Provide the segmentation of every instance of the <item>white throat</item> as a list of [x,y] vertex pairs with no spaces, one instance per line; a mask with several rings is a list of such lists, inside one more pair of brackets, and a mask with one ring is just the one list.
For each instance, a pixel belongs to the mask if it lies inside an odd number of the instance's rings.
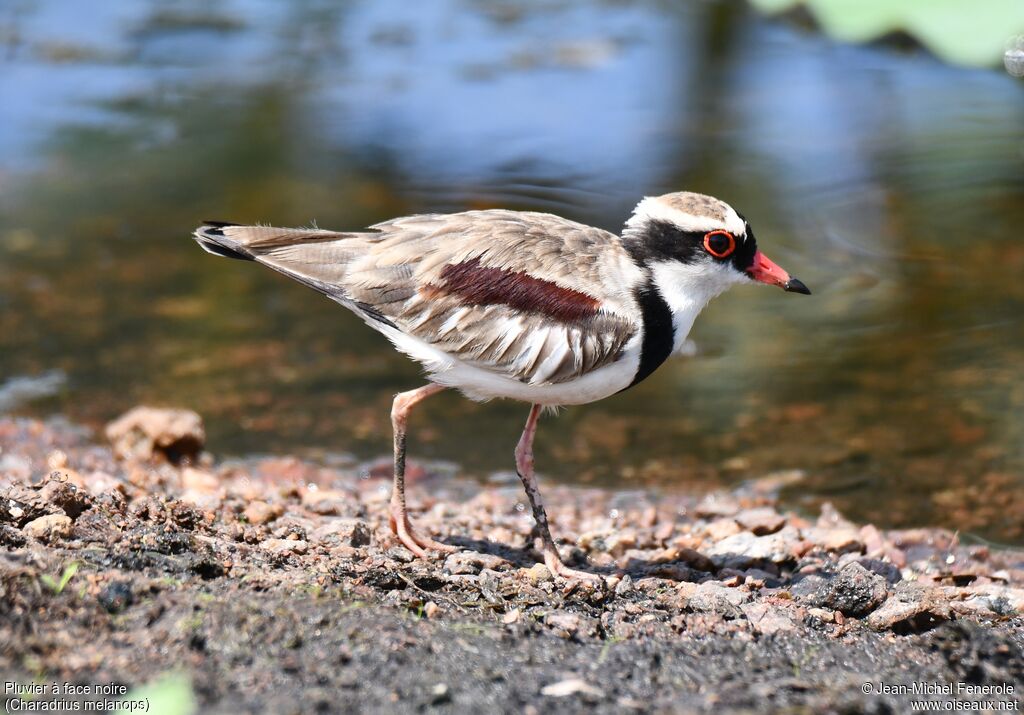
[[687,264],[676,261],[661,261],[651,265],[653,281],[672,313],[675,334],[673,352],[679,352],[697,317],[709,301],[737,283],[744,282],[744,277],[729,266],[705,263],[695,264]]

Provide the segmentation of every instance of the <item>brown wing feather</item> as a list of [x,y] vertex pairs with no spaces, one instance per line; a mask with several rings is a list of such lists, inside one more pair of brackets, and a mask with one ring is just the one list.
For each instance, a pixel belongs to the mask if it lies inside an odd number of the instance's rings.
[[547,214],[493,210],[444,215],[415,215],[378,224],[365,233],[341,233],[317,230],[230,226],[197,230],[197,239],[248,256],[324,292],[374,322],[386,324],[444,351],[462,361],[531,384],[564,383],[614,360],[640,328],[635,324],[627,257],[615,235]]

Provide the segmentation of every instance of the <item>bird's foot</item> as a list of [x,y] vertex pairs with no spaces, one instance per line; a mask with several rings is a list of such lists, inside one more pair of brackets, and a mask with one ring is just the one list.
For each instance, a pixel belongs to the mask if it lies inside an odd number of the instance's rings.
[[430,556],[425,549],[430,549],[446,553],[453,553],[459,551],[456,547],[439,542],[429,537],[419,534],[413,527],[403,506],[393,501],[390,506],[390,516],[389,521],[391,530],[399,539],[406,548],[420,558],[429,560]]
[[567,580],[578,580],[586,582],[596,586],[603,583],[603,578],[599,575],[570,568],[564,564],[556,550],[552,547],[544,549],[544,558],[545,564],[550,572],[555,576]]

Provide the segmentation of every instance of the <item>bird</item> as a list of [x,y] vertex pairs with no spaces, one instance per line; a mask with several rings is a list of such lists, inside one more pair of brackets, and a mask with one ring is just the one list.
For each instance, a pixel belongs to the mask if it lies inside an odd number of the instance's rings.
[[554,576],[567,580],[600,580],[595,574],[568,567],[561,558],[552,537],[534,469],[533,445],[541,410],[595,402],[631,388],[647,378],[674,353],[680,352],[697,316],[710,300],[737,284],[765,283],[793,293],[810,294],[808,287],[761,253],[749,222],[724,201],[699,193],[681,191],[642,198],[618,234],[547,213],[494,209],[419,214],[390,219],[355,232],[307,228],[285,228],[206,221],[192,235],[203,249],[218,256],[256,261],[326,295],[348,309],[423,367],[427,384],[395,395],[391,412],[394,465],[388,524],[399,541],[419,558],[430,558],[428,551],[453,552],[457,549],[422,532],[410,521],[405,492],[406,437],[410,412],[420,401],[451,387],[474,401],[509,398],[530,404],[524,429],[514,451],[516,467],[531,506],[544,563]]

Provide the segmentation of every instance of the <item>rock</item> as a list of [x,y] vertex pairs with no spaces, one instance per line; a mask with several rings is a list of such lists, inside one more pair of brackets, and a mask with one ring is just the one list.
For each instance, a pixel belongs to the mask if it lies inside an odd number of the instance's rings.
[[185,467],[181,473],[181,480],[183,489],[188,490],[192,490],[204,493],[213,493],[221,489],[222,485],[217,476],[205,470],[198,469],[191,467]]
[[717,571],[715,565],[708,557],[696,550],[691,548],[681,548],[672,546],[665,549],[655,555],[650,559],[652,563],[658,564],[663,563],[682,562],[700,571],[711,572]]
[[56,511],[52,506],[43,502],[39,498],[39,491],[19,484],[14,484],[7,489],[0,500],[0,522],[9,522],[20,528],[25,526],[28,522]]
[[349,544],[353,547],[357,548],[370,545],[372,540],[371,533],[367,525],[363,522],[359,521],[354,524],[349,539]]
[[308,542],[303,540],[281,539],[273,538],[264,540],[261,544],[262,548],[271,553],[279,555],[296,554],[305,554],[308,550]]
[[578,614],[566,611],[559,610],[548,613],[545,618],[545,624],[552,628],[558,635],[564,638],[570,638],[576,634],[580,628],[580,617]]
[[280,517],[284,512],[283,506],[279,504],[270,504],[264,501],[257,500],[250,503],[245,509],[243,514],[249,523],[257,525],[266,524]]
[[783,582],[777,575],[760,569],[749,569],[744,572],[745,582],[752,588],[758,589],[761,588],[777,588],[781,586]]
[[635,531],[631,529],[623,529],[604,538],[605,550],[613,556],[617,557],[622,555],[628,550],[637,546],[637,536]]
[[866,552],[870,555],[874,556],[882,554],[885,548],[885,542],[880,532],[874,525],[869,524],[861,527],[859,534],[862,542],[864,543]]
[[902,576],[899,569],[896,565],[889,562],[878,559],[864,557],[857,560],[860,565],[885,579],[891,585],[895,584],[902,580]]
[[58,473],[48,478],[38,493],[39,500],[54,509],[59,509],[72,519],[76,518],[83,512],[91,507],[92,501],[89,495],[72,484],[69,483]]
[[181,473],[181,480],[183,491],[180,497],[182,501],[188,502],[202,508],[213,510],[219,507],[220,503],[226,496],[226,490],[216,476],[208,471],[186,466]]
[[1024,589],[993,584],[989,584],[978,587],[972,587],[967,590],[971,598],[977,597],[986,599],[991,604],[992,610],[1001,615],[1009,615],[1024,612]]
[[751,509],[741,512],[735,517],[735,521],[741,526],[758,536],[762,536],[778,532],[786,523],[786,518],[770,507]]
[[106,426],[105,433],[118,457],[125,460],[146,460],[161,457],[174,464],[185,460],[194,461],[205,445],[205,432],[200,415],[190,410],[156,408],[141,406],[129,411]]
[[749,594],[734,588],[730,588],[711,582],[706,582],[697,586],[689,597],[687,607],[692,610],[716,614],[729,619],[742,617],[742,612],[738,607],[749,600]]
[[807,610],[807,615],[820,621],[827,623],[835,623],[835,612],[831,610],[827,609],[812,607]]
[[552,575],[546,565],[539,563],[527,570],[527,577],[531,584],[535,585],[539,583],[551,581],[553,580]]
[[127,581],[119,580],[110,582],[102,589],[97,597],[98,602],[107,612],[112,614],[121,612],[134,602],[134,595],[131,583]]
[[604,692],[598,688],[578,678],[572,678],[553,683],[546,686],[540,691],[542,695],[553,697],[565,697],[580,694],[588,695],[597,698],[604,698]]
[[52,514],[39,517],[25,524],[22,530],[26,535],[42,541],[50,541],[70,536],[72,528],[72,519],[64,514]]
[[347,505],[351,503],[353,498],[351,494],[342,490],[326,489],[314,489],[310,488],[303,491],[301,498],[303,506],[314,513],[326,516],[344,514]]
[[321,542],[336,540],[350,547],[357,548],[368,546],[372,541],[372,535],[366,523],[360,520],[345,518],[325,518],[308,536],[308,541]]
[[866,625],[875,630],[885,630],[892,629],[901,632],[912,632],[926,630],[940,622],[950,618],[949,604],[945,603],[941,592],[936,589],[927,587],[917,582],[903,582],[897,585],[895,593],[879,608],[868,616]]
[[444,683],[438,683],[431,689],[431,706],[437,706],[451,702],[451,695],[449,687]]
[[796,620],[780,605],[763,601],[756,603],[742,605],[742,611],[755,631],[764,635],[768,635],[779,632],[786,632],[795,630],[798,624]]
[[776,533],[764,536],[756,536],[750,532],[740,532],[717,543],[706,549],[706,553],[717,568],[727,567],[739,569],[746,569],[761,562],[780,563],[795,561],[801,551],[800,533],[794,528],[788,525]]
[[824,534],[819,543],[827,550],[838,553],[857,552],[863,552],[865,548],[864,543],[861,541],[859,531],[851,528],[841,528],[828,529],[824,531]]
[[444,562],[444,569],[451,574],[476,574],[485,569],[497,570],[506,569],[510,565],[506,560],[494,555],[467,551],[465,552],[457,552],[449,555]]
[[866,569],[857,562],[848,565],[835,574],[812,575],[805,577],[789,589],[798,602],[808,605],[838,611],[848,616],[860,617],[869,613],[880,605],[888,595],[887,583],[883,578]]
[[706,534],[714,541],[721,541],[740,532],[741,528],[733,518],[721,518],[710,522],[706,525],[705,530]]
[[627,574],[615,585],[614,592],[619,598],[630,593],[633,589],[633,579]]
[[521,616],[521,612],[518,608],[514,608],[504,614],[502,618],[502,623],[506,625],[510,625],[518,622]]
[[740,506],[736,498],[730,494],[721,492],[709,494],[700,501],[695,510],[696,515],[701,518],[731,517],[735,515],[740,511]]

